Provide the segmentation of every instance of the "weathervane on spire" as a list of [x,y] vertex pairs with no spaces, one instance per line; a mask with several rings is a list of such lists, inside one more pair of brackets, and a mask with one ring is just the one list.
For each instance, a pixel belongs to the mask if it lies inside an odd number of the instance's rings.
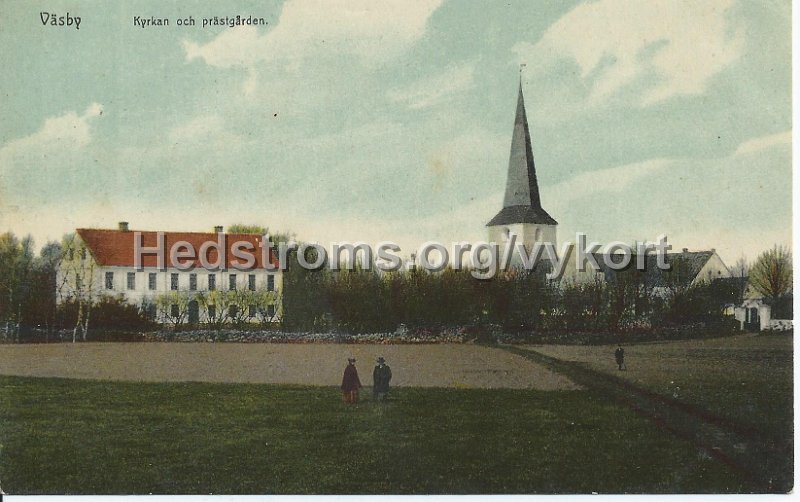
[[519,71],[520,83],[521,85],[523,68],[526,68],[527,64],[525,63],[521,63],[519,66]]

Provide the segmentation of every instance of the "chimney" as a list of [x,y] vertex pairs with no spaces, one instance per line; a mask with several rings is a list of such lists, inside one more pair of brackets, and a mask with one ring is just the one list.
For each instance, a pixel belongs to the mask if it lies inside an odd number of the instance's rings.
[[215,226],[214,229],[214,233],[220,234],[218,233],[223,233],[224,228],[222,227],[224,226]]
[[118,224],[118,227],[119,231],[123,231],[125,232],[129,231],[129,229],[128,222],[124,221],[120,221]]
[[687,248],[683,248],[683,253],[688,253],[689,251],[689,249]]
[[713,254],[717,253],[716,252],[716,249],[715,248],[711,248],[712,255]]

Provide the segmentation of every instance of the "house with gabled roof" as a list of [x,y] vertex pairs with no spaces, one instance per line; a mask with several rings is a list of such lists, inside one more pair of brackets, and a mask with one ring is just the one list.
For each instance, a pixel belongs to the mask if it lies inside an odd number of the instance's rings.
[[[219,311],[213,299],[220,292],[266,292],[271,300],[265,305],[256,304],[234,305],[226,303],[226,308],[245,309],[249,312],[237,312],[237,319],[280,318],[280,296],[282,289],[282,273],[273,249],[262,245],[263,236],[256,234],[225,234],[222,227],[215,227],[214,232],[167,232],[129,230],[127,222],[120,222],[118,229],[78,228],[71,242],[66,243],[57,275],[57,298],[59,303],[71,300],[95,302],[102,296],[120,297],[130,304],[138,307],[156,321],[163,322],[180,314],[190,323],[211,321],[229,313]],[[185,305],[172,304],[165,314],[155,309],[157,298],[170,296],[186,298]],[[246,302],[247,294],[240,296]],[[170,252],[175,248],[179,253]]]
[[[731,277],[731,272],[713,248],[707,251],[690,251],[685,247],[681,252],[666,252],[664,263],[669,266],[669,270],[663,270],[658,267],[658,257],[652,253],[647,254],[644,261],[643,280],[657,294],[662,290],[677,288],[686,288],[712,282],[719,279],[727,279]],[[596,253],[594,256],[600,268],[599,272],[606,281],[611,281],[617,271],[607,265],[605,255]],[[620,256],[611,256],[610,262],[619,263]],[[631,259],[631,268],[635,266],[636,256]]]

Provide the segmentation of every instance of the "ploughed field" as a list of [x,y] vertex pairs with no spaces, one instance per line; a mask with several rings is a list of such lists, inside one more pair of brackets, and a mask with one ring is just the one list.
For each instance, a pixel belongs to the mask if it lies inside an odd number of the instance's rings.
[[393,372],[392,385],[422,387],[501,388],[532,388],[542,390],[568,390],[578,388],[568,378],[502,349],[463,344],[409,345],[355,344],[270,344],[202,343],[96,343],[21,345],[0,345],[0,375],[5,375],[159,382],[195,381],[200,382],[261,383],[334,386],[340,383],[348,357],[356,357],[362,384],[371,385],[372,369],[378,356],[385,357]]

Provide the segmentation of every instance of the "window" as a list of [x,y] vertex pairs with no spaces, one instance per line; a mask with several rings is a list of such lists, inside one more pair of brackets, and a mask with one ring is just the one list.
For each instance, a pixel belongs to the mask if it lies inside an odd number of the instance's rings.
[[229,274],[229,290],[236,290],[236,274]]
[[208,291],[212,291],[216,289],[216,275],[212,273],[211,273],[209,274],[208,275]]
[[83,289],[82,288],[82,279],[79,274],[76,273],[75,276],[75,286],[77,290]]
[[274,304],[269,304],[267,307],[267,314],[269,318],[270,318],[274,317],[276,313],[276,309]]
[[180,317],[179,316],[179,306],[176,304],[172,304],[171,307],[171,317],[176,318]]
[[189,277],[189,289],[193,291],[197,290],[197,274],[195,273],[191,273]]
[[208,315],[209,319],[214,319],[216,316],[216,309],[215,305],[208,305]]
[[179,282],[179,274],[177,273],[172,273],[171,276],[171,290],[178,290]]
[[248,277],[248,289],[251,291],[255,291],[256,287],[256,275],[254,274],[249,274]]
[[105,288],[108,290],[113,290],[114,286],[114,273],[112,272],[106,272],[105,275]]
[[86,248],[81,248],[80,253],[81,259],[84,260],[87,258],[87,252]]
[[238,306],[236,305],[231,305],[229,308],[229,315],[231,318],[235,318],[238,314]]
[[249,304],[249,316],[251,317],[255,317],[257,312],[256,305],[251,304],[250,306]]
[[69,260],[73,260],[74,258],[74,250],[73,248],[69,248],[68,251],[68,258]]
[[135,290],[135,279],[136,275],[135,272],[128,272],[127,275],[127,289],[130,290]]
[[149,273],[148,280],[148,286],[149,290],[154,290],[156,289],[157,279],[157,274],[155,273]]
[[271,274],[267,276],[267,290],[270,291],[274,291],[275,289],[275,276]]

